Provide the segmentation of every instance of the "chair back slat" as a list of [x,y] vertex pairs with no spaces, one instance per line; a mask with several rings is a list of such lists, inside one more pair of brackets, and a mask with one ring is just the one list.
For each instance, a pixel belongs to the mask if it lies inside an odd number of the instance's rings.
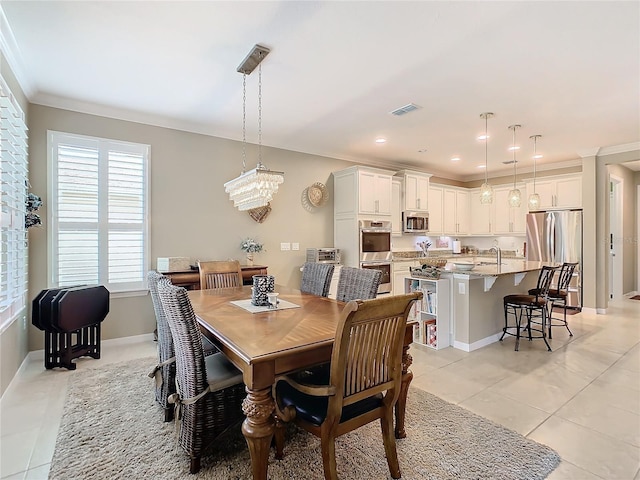
[[558,267],[543,266],[540,272],[537,283],[536,292],[536,298],[540,298],[547,299],[549,292],[553,279],[553,277]]
[[336,387],[337,393],[329,399],[329,411],[339,412],[343,405],[349,404],[383,391],[391,391],[391,396],[397,395],[402,375],[401,356],[406,322],[412,303],[422,297],[421,291],[412,294],[383,297],[385,298],[349,302],[343,311],[342,317],[337,329],[331,364],[331,384]]
[[236,259],[235,261],[219,261],[199,262],[200,279],[201,289],[216,289],[240,287],[243,285],[241,268],[239,263]]
[[557,286],[558,291],[567,292],[573,275],[576,267],[579,263],[573,263],[565,262],[560,269]]

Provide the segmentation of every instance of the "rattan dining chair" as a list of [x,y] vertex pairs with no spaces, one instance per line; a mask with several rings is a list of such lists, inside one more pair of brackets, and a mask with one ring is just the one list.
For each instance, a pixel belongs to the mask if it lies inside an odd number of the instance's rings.
[[[158,348],[158,362],[148,376],[155,380],[155,394],[156,400],[162,407],[164,411],[164,422],[173,420],[173,408],[168,402],[168,396],[175,392],[175,354],[172,336],[167,321],[166,316],[158,295],[158,284],[162,282],[172,284],[169,278],[155,271],[148,271],[147,276],[148,285],[156,319],[156,325]],[[204,335],[201,339],[205,356],[212,355],[220,350],[208,339]]]
[[376,298],[382,274],[381,270],[371,269],[362,269],[343,266],[340,271],[337,288],[336,298],[340,301],[348,302],[352,300],[362,299],[363,300]]
[[330,286],[335,266],[334,264],[327,264],[311,262],[307,262],[303,265],[300,292],[326,297],[328,296]]
[[159,298],[158,289],[159,282],[165,282],[170,284],[169,278],[155,271],[149,271],[147,274],[148,285],[157,323],[158,362],[154,368],[149,374],[150,377],[155,379],[155,395],[156,401],[160,404],[164,411],[164,422],[173,420],[173,408],[168,402],[168,396],[176,392],[175,383],[176,368],[175,365],[175,354],[173,341],[165,313]]
[[326,385],[302,384],[287,376],[278,377],[273,389],[276,402],[277,425],[276,430],[276,458],[282,458],[284,439],[284,426],[281,421],[294,421],[297,425],[320,438],[325,480],[337,480],[335,441],[337,437],[380,418],[385,454],[392,478],[400,478],[401,473],[397,455],[393,424],[393,412],[400,393],[402,374],[402,349],[407,317],[414,301],[422,297],[421,291],[409,294],[376,299],[351,301],[344,307],[337,328],[332,354],[329,381]]
[[232,261],[207,261],[198,263],[200,275],[200,289],[213,289],[239,287],[243,285],[241,268],[238,260]]
[[169,402],[175,405],[175,416],[178,427],[179,444],[190,457],[190,473],[197,473],[200,469],[201,456],[204,449],[233,426],[240,423],[244,418],[241,405],[245,396],[245,387],[242,381],[242,373],[221,352],[205,357],[203,353],[200,332],[186,289],[162,282],[158,286],[159,296],[166,315],[173,338],[176,356],[176,392],[169,397]]

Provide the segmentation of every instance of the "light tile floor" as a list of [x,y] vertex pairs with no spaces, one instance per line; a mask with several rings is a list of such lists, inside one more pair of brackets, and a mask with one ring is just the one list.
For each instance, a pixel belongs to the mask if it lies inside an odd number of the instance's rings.
[[[625,299],[611,304],[606,315],[583,313],[570,316],[573,338],[561,327],[553,329],[552,353],[547,352],[541,340],[521,341],[520,352],[514,352],[514,337],[470,353],[449,348],[437,351],[417,346],[412,348],[414,380],[412,386],[428,391],[555,449],[562,458],[562,463],[548,478],[552,480],[575,479],[640,480],[640,301]],[[0,401],[0,478],[46,480],[54,448],[65,396],[67,370],[45,371],[42,360],[29,360]],[[102,359],[77,359],[78,370],[138,357],[155,355],[156,345],[148,336],[128,343],[104,341]]]

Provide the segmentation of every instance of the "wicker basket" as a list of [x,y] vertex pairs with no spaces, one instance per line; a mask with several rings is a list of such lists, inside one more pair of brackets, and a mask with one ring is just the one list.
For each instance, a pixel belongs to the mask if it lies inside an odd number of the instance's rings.
[[423,258],[419,260],[422,265],[433,266],[441,268],[445,267],[446,263],[447,263],[447,259],[443,258]]

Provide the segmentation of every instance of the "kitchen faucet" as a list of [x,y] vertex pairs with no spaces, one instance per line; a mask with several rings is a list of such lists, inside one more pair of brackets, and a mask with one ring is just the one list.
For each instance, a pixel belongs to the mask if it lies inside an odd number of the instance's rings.
[[497,265],[500,266],[502,262],[501,261],[501,249],[497,246],[495,246],[490,248],[490,252],[494,252],[495,250],[497,257]]

